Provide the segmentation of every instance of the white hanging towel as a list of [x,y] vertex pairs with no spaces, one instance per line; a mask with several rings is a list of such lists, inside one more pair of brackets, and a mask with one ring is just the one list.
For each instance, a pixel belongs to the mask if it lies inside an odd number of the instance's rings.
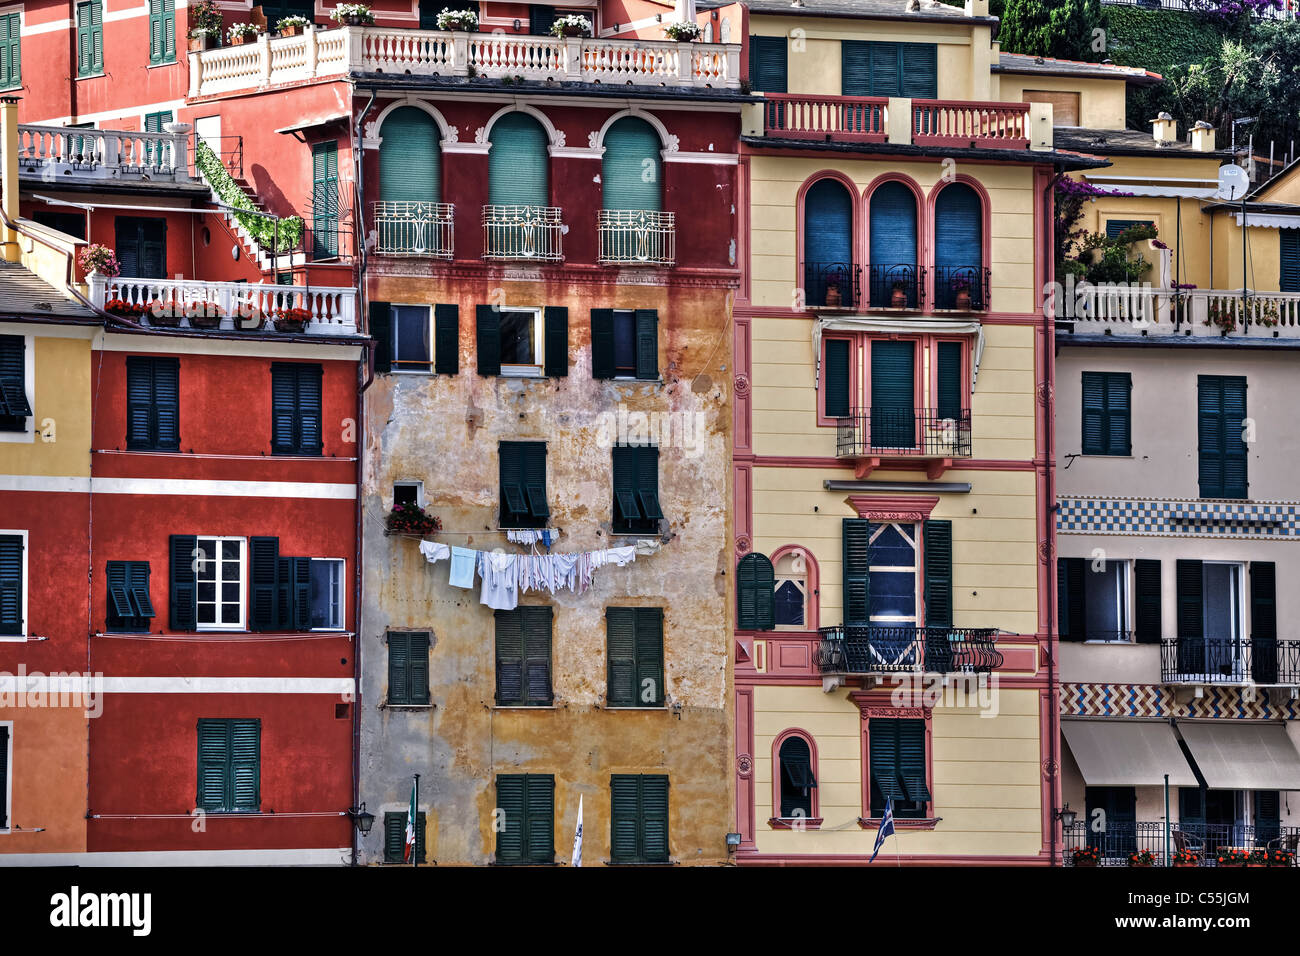
[[450,557],[451,550],[448,545],[439,542],[421,541],[419,548],[421,553],[425,556],[429,563],[435,564],[439,561]]

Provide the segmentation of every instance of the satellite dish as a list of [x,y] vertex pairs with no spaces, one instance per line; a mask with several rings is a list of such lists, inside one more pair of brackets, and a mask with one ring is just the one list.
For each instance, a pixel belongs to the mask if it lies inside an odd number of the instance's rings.
[[1227,164],[1220,167],[1218,173],[1218,188],[1216,198],[1232,201],[1241,199],[1246,193],[1249,187],[1249,178],[1245,170],[1236,164]]

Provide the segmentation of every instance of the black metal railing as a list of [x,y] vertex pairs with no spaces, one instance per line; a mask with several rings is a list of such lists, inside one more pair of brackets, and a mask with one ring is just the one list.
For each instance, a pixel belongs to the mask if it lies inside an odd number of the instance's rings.
[[1174,638],[1161,641],[1161,679],[1167,683],[1208,683],[1284,685],[1293,686],[1300,685],[1300,640],[1251,638]]
[[[1295,852],[1300,841],[1300,827],[1273,825],[1260,826],[1245,824],[1203,824],[1180,822],[1170,825],[1168,852],[1170,858],[1181,849],[1197,854],[1201,866],[1215,866],[1220,849],[1232,848],[1248,850],[1289,850],[1292,854],[1292,866],[1296,865]],[[1095,832],[1088,822],[1081,820],[1063,829],[1064,863],[1072,866],[1074,851],[1088,846],[1099,851],[1099,864],[1105,866],[1128,866],[1131,854],[1151,852],[1157,866],[1166,865],[1166,836],[1164,822],[1107,822],[1102,832]]]
[[852,308],[859,302],[861,266],[850,262],[805,262],[803,267],[805,304],[810,307]]
[[871,625],[841,625],[820,629],[819,664],[822,674],[917,673],[988,673],[1003,663],[1003,656],[997,651],[994,638],[997,630],[990,628],[960,628]]
[[881,456],[933,457],[937,458],[968,457],[972,454],[971,413],[969,409],[921,409],[887,406],[852,409],[850,416],[837,419],[837,458],[855,458]]
[[868,266],[869,282],[869,306],[874,309],[921,309],[925,301],[925,291],[924,287],[925,269],[914,264],[879,264],[873,263]]
[[964,311],[987,311],[989,307],[991,274],[991,269],[974,266],[942,266],[935,269],[934,289],[935,293],[935,308],[941,310]]

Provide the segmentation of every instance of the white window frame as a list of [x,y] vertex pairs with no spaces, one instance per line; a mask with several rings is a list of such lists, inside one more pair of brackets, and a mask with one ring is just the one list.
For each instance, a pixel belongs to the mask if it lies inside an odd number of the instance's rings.
[[530,307],[502,306],[497,316],[500,323],[500,313],[513,312],[532,314],[534,356],[538,361],[532,364],[523,365],[502,363],[500,371],[503,377],[543,377],[545,362],[545,345],[544,310],[540,307]]
[[[1117,588],[1116,601],[1116,619],[1119,626],[1116,631],[1124,636],[1109,640],[1103,639],[1090,639],[1084,642],[1088,644],[1136,644],[1135,625],[1135,592],[1134,583],[1135,565],[1133,559],[1108,559],[1104,560],[1103,565],[1120,565],[1116,575]],[[1091,558],[1084,558],[1090,563],[1085,573],[1084,611],[1086,620],[1088,600],[1087,575],[1091,573]]]
[[803,625],[778,624],[774,622],[775,631],[800,632],[809,631],[810,607],[807,566],[802,573],[793,570],[785,571],[780,570],[782,565],[795,559],[798,553],[792,551],[782,555],[774,564],[774,607],[776,593],[785,582],[792,583],[801,594],[803,601]]
[[[923,522],[901,522],[887,521],[873,526],[873,532],[869,540],[869,548],[887,527],[894,527],[902,537],[912,545],[915,563],[911,566],[899,566],[869,565],[868,571],[869,575],[891,572],[912,574],[914,585],[914,614],[909,617],[898,615],[869,615],[869,624],[887,627],[920,627],[923,607],[922,594],[922,579],[921,530]],[[903,530],[904,523],[913,528],[910,534]]]
[[[432,374],[434,361],[433,322],[433,310],[430,306],[416,303],[390,303],[390,343],[392,359],[392,373],[426,375]],[[425,329],[426,349],[428,356],[428,369],[422,369],[398,366],[398,308],[403,309],[422,309],[425,314]]]
[[35,442],[36,433],[35,422],[36,396],[35,365],[35,335],[0,329],[0,334],[20,336],[24,339],[24,386],[33,414],[26,417],[24,432],[0,431],[0,443],[16,443],[31,444]]
[[[232,541],[238,542],[240,547],[239,576],[240,596],[238,600],[239,618],[237,623],[205,624],[198,621],[200,603],[198,595],[199,576],[204,572],[200,570],[196,571],[196,630],[201,632],[212,631],[247,631],[247,613],[248,581],[249,573],[247,539],[239,536],[196,535],[196,546],[207,541],[215,542],[218,570],[224,562],[220,560],[221,543]],[[218,577],[216,581],[216,606],[219,610],[227,602],[221,600],[220,591],[222,584],[229,583]]]
[[13,643],[26,642],[29,638],[29,619],[28,615],[30,583],[29,549],[29,532],[25,529],[0,529],[0,536],[19,536],[22,541],[22,556],[21,571],[22,583],[20,599],[21,633],[17,635],[0,635],[0,643]]
[[395,490],[400,487],[414,487],[416,490],[416,502],[422,508],[426,507],[427,502],[423,480],[408,480],[404,479],[393,481],[392,486],[394,490],[392,505],[396,505],[396,497]]
[[336,564],[339,568],[336,597],[338,608],[338,625],[319,627],[312,627],[311,631],[341,631],[346,630],[346,590],[345,586],[346,578],[346,559],[340,558],[313,557],[309,559],[313,564],[317,562]]
[[12,792],[14,776],[14,764],[13,760],[14,744],[14,721],[0,721],[0,728],[8,728],[6,752],[4,754],[6,772],[5,777],[6,782],[5,789],[0,792],[0,803],[4,808],[5,825],[0,828],[0,835],[9,835],[13,830],[13,821]]

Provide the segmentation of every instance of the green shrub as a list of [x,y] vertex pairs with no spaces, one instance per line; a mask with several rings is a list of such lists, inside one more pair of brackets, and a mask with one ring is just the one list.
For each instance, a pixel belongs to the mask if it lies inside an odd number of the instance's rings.
[[[279,240],[277,252],[291,251],[301,243],[304,229],[303,220],[295,215],[275,220],[256,215],[234,212],[234,216],[262,248],[270,250],[275,243],[277,232]],[[254,210],[255,206],[251,199],[233,179],[216,153],[201,139],[196,142],[195,157],[196,166],[223,203],[241,209]]]

